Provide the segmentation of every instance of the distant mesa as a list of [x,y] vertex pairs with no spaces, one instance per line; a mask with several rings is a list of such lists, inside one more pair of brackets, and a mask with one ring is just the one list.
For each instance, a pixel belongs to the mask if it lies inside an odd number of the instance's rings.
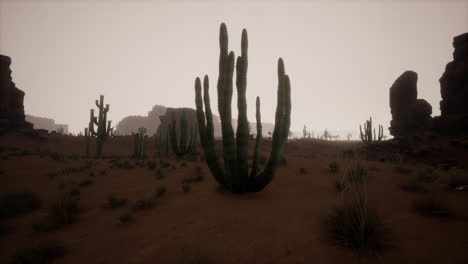
[[50,132],[56,131],[57,132],[61,129],[63,129],[63,134],[68,134],[69,132],[68,125],[66,124],[56,124],[54,120],[54,119],[42,117],[38,117],[30,115],[26,115],[25,119],[29,122],[33,124],[34,129],[42,129],[46,130]]
[[33,125],[25,120],[24,107],[24,98],[25,94],[22,90],[18,89],[12,79],[11,73],[12,73],[10,66],[11,64],[11,58],[4,55],[0,55],[0,132],[5,132],[12,129],[27,130],[31,130]]
[[468,32],[454,38],[453,43],[454,49],[453,56],[454,60],[448,63],[440,80],[441,92],[442,99],[440,103],[441,116],[431,117],[432,111],[431,105],[423,99],[417,99],[417,72],[405,71],[394,83],[390,89],[390,105],[392,117],[390,129],[390,134],[397,138],[405,137],[425,133],[436,133],[449,136],[468,136]]
[[[143,127],[147,128],[147,133],[150,137],[157,132],[162,120],[166,125],[173,112],[175,115],[175,119],[178,120],[182,112],[186,110],[186,117],[189,123],[194,122],[196,125],[196,113],[194,108],[173,108],[160,105],[156,105],[149,111],[147,116],[128,116],[124,118],[117,124],[116,129],[118,135],[130,135],[138,131],[138,128]],[[221,125],[220,118],[213,114],[214,134],[216,138],[221,137]],[[262,123],[263,129],[263,137],[269,137],[268,132],[273,131],[275,125],[271,123]],[[252,134],[255,134],[256,130],[256,124],[251,122]],[[237,126],[237,120],[233,120],[232,123],[234,130]]]

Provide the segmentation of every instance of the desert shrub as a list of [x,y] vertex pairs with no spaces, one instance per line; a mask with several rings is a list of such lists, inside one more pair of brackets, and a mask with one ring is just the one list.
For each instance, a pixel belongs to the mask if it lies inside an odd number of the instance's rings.
[[64,155],[57,152],[50,152],[49,155],[50,158],[55,161],[61,162],[65,161],[65,157]]
[[348,169],[346,172],[346,178],[349,183],[357,183],[361,184],[366,182],[368,177],[368,171],[365,167],[361,166],[363,165],[359,162],[353,166],[349,168]]
[[333,160],[335,161],[330,162],[328,166],[329,171],[333,173],[336,173],[340,171],[340,166],[338,162],[339,161]]
[[100,173],[100,175],[106,175],[107,173],[107,171],[105,170],[101,170]]
[[450,218],[455,216],[455,212],[449,206],[446,201],[439,198],[432,194],[430,196],[422,199],[415,200],[413,203],[413,210],[417,213],[423,216],[427,216],[441,218]]
[[453,169],[449,171],[448,179],[447,183],[450,188],[453,189],[460,188],[458,187],[468,186],[468,173],[465,171],[458,169]]
[[182,162],[180,166],[182,167],[186,167],[187,165],[187,163],[186,162]]
[[17,251],[10,263],[13,264],[50,264],[55,263],[56,259],[63,257],[66,253],[66,249],[62,246],[55,242],[49,242],[47,243],[39,244],[32,247],[25,248]]
[[334,186],[336,191],[338,192],[342,192],[346,190],[347,189],[347,185],[346,178],[344,176],[340,175],[335,179]]
[[302,174],[307,174],[307,172],[305,168],[300,168],[299,173]]
[[128,212],[120,216],[119,217],[119,222],[123,224],[127,224],[133,221],[133,214],[130,212]]
[[402,164],[397,164],[399,165],[395,165],[394,168],[395,172],[402,174],[409,174],[413,172],[413,169],[407,166]]
[[158,198],[163,196],[167,191],[166,187],[165,186],[161,186],[157,188],[155,193],[155,197]]
[[106,202],[104,206],[105,208],[114,209],[123,206],[127,203],[127,200],[125,198],[121,198],[117,196],[113,195],[109,195],[107,198]]
[[163,170],[160,168],[159,168],[156,173],[156,179],[160,180],[164,178],[165,176]]
[[156,168],[156,162],[153,160],[149,161],[148,160],[147,165],[150,170],[155,170]]
[[377,253],[391,247],[390,231],[376,211],[368,207],[366,192],[362,190],[352,190],[354,196],[349,200],[335,206],[326,216],[324,222],[326,231],[329,238],[335,245],[360,251],[365,251],[371,253]]
[[161,166],[162,168],[166,168],[171,167],[171,163],[165,161],[161,161]]
[[46,215],[45,215],[32,225],[35,231],[45,231],[54,230],[62,227],[68,225],[75,223],[77,221],[80,211],[79,203],[79,199],[75,197],[69,193],[64,193],[60,196],[59,200],[51,205]]
[[80,195],[79,185],[74,181],[68,178],[64,178],[60,183],[59,186],[59,190],[61,190],[65,193],[69,194],[72,196],[76,196]]
[[155,206],[155,203],[153,199],[140,199],[136,201],[135,202],[132,208],[132,211],[135,212],[149,209]]
[[439,177],[436,172],[434,168],[428,167],[419,167],[416,173],[416,179],[420,182],[427,183],[431,183],[437,180]]
[[184,193],[188,193],[191,189],[191,188],[190,184],[186,181],[182,181],[181,188]]
[[17,193],[11,193],[0,196],[0,219],[9,218],[21,215],[35,210],[41,208],[42,204],[42,200],[38,196],[38,195],[34,193],[29,191]]
[[407,192],[421,192],[425,191],[425,189],[424,185],[419,182],[415,180],[413,180],[406,183],[402,184],[399,185],[400,189]]
[[90,186],[93,182],[93,180],[89,178],[85,179],[84,178],[81,182],[80,180],[79,186],[81,187],[85,187]]
[[48,174],[47,172],[47,177],[51,180],[55,179],[58,175],[58,173],[56,172],[49,172]]

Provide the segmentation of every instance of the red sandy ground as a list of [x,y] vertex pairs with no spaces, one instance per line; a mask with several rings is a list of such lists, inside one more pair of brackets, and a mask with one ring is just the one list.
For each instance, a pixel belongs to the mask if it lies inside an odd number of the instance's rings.
[[[68,167],[77,167],[86,163],[86,159],[55,161],[48,157],[41,158],[37,155],[12,157],[0,160],[0,193],[28,190],[35,192],[46,202],[42,209],[7,221],[14,228],[12,233],[0,238],[0,263],[8,262],[16,251],[40,241],[58,241],[67,248],[67,254],[57,263],[454,263],[468,263],[468,223],[465,217],[468,211],[468,193],[458,193],[442,188],[438,191],[463,218],[449,220],[441,220],[420,216],[411,210],[412,201],[429,194],[402,192],[397,185],[407,182],[411,175],[395,173],[393,164],[378,162],[365,162],[366,166],[372,167],[368,188],[370,206],[377,209],[393,230],[394,248],[378,257],[361,257],[349,250],[335,247],[327,238],[322,222],[324,215],[340,198],[333,186],[336,175],[328,171],[327,167],[330,161],[336,159],[343,164],[342,149],[357,147],[358,143],[339,143],[308,141],[288,143],[285,153],[287,164],[279,168],[273,182],[262,192],[243,195],[235,195],[217,190],[217,185],[204,162],[185,161],[187,166],[180,166],[183,161],[167,160],[177,167],[164,169],[165,178],[161,180],[156,179],[154,170],[139,167],[132,169],[109,168],[109,160],[94,160],[97,164],[90,169],[70,176],[77,182],[88,177],[91,171],[95,173],[92,185],[81,189],[80,200],[83,210],[77,223],[58,230],[44,233],[34,233],[31,224],[47,209],[47,205],[57,200],[59,179],[50,180],[46,174]],[[84,152],[83,139],[65,136],[50,136],[46,142],[10,135],[0,138],[0,146],[13,146],[34,151],[41,150],[51,150],[69,154]],[[118,217],[129,210],[129,205],[113,210],[101,208],[108,196],[114,193],[131,201],[152,196],[158,186],[165,186],[169,192],[157,200],[157,205],[151,209],[135,213],[133,222],[125,225],[118,222]],[[105,154],[128,156],[132,150],[132,141],[130,137],[110,140],[105,146]],[[203,166],[204,182],[192,184],[191,192],[183,193],[181,189],[181,179],[194,176],[197,164]],[[267,155],[270,144],[265,143],[263,150]],[[299,173],[300,168],[306,168],[307,174]],[[103,170],[107,170],[105,175],[99,174]],[[149,153],[155,152],[150,148]]]

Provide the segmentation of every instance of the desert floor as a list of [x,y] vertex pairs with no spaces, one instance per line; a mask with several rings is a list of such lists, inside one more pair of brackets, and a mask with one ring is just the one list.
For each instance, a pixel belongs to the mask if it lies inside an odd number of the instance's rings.
[[[285,150],[286,163],[279,167],[272,183],[261,192],[237,195],[221,191],[210,174],[205,162],[193,159],[164,158],[169,165],[162,169],[159,158],[153,170],[146,165],[154,157],[143,162],[127,158],[132,151],[132,138],[112,139],[104,147],[106,155],[120,156],[121,161],[128,160],[130,164],[141,163],[133,168],[111,168],[111,158],[93,159],[91,167],[72,173],[62,173],[63,169],[84,166],[90,159],[71,156],[84,153],[84,140],[75,137],[52,135],[48,140],[40,141],[15,135],[0,137],[0,194],[25,191],[37,193],[44,203],[41,209],[2,221],[12,228],[11,232],[0,237],[0,263],[8,263],[17,250],[46,241],[56,241],[65,247],[68,252],[56,263],[454,263],[468,263],[468,192],[453,191],[439,181],[424,184],[426,192],[406,192],[400,189],[400,185],[408,182],[416,176],[419,164],[411,162],[404,165],[413,169],[408,173],[397,172],[395,162],[361,161],[369,172],[367,187],[369,206],[377,210],[391,230],[394,247],[376,256],[364,256],[349,249],[337,247],[328,238],[323,225],[323,218],[343,196],[333,187],[338,176],[356,161],[357,157],[342,154],[351,148],[355,154],[361,145],[357,142],[329,142],[314,140],[290,141]],[[79,187],[81,212],[76,223],[49,232],[34,232],[32,225],[59,196],[63,182],[79,183],[87,179],[91,182],[88,186]],[[418,215],[412,208],[413,201],[435,194],[449,203],[458,216],[453,218],[443,219]],[[128,212],[136,200],[151,198],[162,185],[168,190],[164,195],[155,199],[155,207],[133,213],[133,222],[121,223],[118,218]],[[114,209],[103,208],[107,198],[112,194],[128,199],[127,205]],[[190,183],[190,191],[184,192],[181,187],[182,179],[194,177],[200,165],[204,181]],[[333,160],[340,163],[340,173],[331,172],[328,167]],[[262,154],[268,157],[270,144],[267,140],[262,147]],[[47,151],[65,155],[65,160],[51,158]],[[437,170],[442,178],[448,171]],[[154,149],[150,147],[147,152],[153,157]],[[58,173],[52,180],[49,176],[54,172]]]

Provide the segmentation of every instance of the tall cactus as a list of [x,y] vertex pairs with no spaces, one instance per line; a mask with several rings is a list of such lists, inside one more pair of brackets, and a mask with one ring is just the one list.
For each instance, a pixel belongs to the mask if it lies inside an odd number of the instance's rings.
[[221,165],[215,149],[214,129],[209,94],[209,80],[206,74],[203,83],[203,98],[202,94],[202,87],[200,78],[196,78],[195,85],[197,116],[200,139],[208,166],[212,174],[217,181],[234,193],[257,192],[266,187],[272,180],[281,157],[284,146],[287,140],[290,124],[291,102],[289,77],[285,73],[283,59],[278,59],[278,81],[277,104],[272,142],[272,151],[266,166],[259,174],[258,169],[262,131],[260,111],[260,98],[256,98],[256,113],[257,131],[252,168],[249,175],[248,168],[248,141],[249,134],[246,97],[248,58],[248,42],[246,29],[242,30],[241,55],[237,57],[236,70],[236,76],[238,115],[238,125],[235,138],[232,123],[231,105],[233,89],[234,52],[228,53],[228,35],[226,27],[222,22],[220,29],[220,48],[219,73],[217,86],[218,96],[218,109],[221,120],[223,152],[224,163]]
[[138,159],[145,158],[146,156],[146,141],[147,137],[146,132],[147,134],[147,129],[143,127],[140,127],[137,133],[132,133],[132,134],[134,141],[134,146],[133,157]]
[[[100,157],[102,153],[102,147],[104,143],[109,137],[113,129],[111,127],[111,121],[107,121],[107,114],[109,110],[109,104],[104,105],[104,96],[100,94],[100,101],[96,100],[95,103],[99,111],[98,117],[94,117],[94,109],[91,109],[90,112],[89,133],[96,138],[96,157]],[[94,128],[95,125],[97,129]]]
[[381,142],[384,136],[383,133],[383,127],[382,125],[378,125],[378,135],[376,132],[375,128],[372,127],[372,119],[370,116],[370,119],[365,121],[364,125],[364,129],[363,131],[361,124],[360,127],[360,137],[363,143],[368,144],[375,142]]
[[85,147],[86,157],[89,158],[90,156],[90,138],[91,136],[89,132],[88,128],[85,128],[84,137],[85,135]]
[[197,126],[192,126],[188,132],[188,121],[184,110],[179,120],[179,133],[177,133],[176,120],[173,111],[171,121],[169,125],[169,137],[173,152],[178,156],[183,156],[194,153],[196,151],[197,139]]

